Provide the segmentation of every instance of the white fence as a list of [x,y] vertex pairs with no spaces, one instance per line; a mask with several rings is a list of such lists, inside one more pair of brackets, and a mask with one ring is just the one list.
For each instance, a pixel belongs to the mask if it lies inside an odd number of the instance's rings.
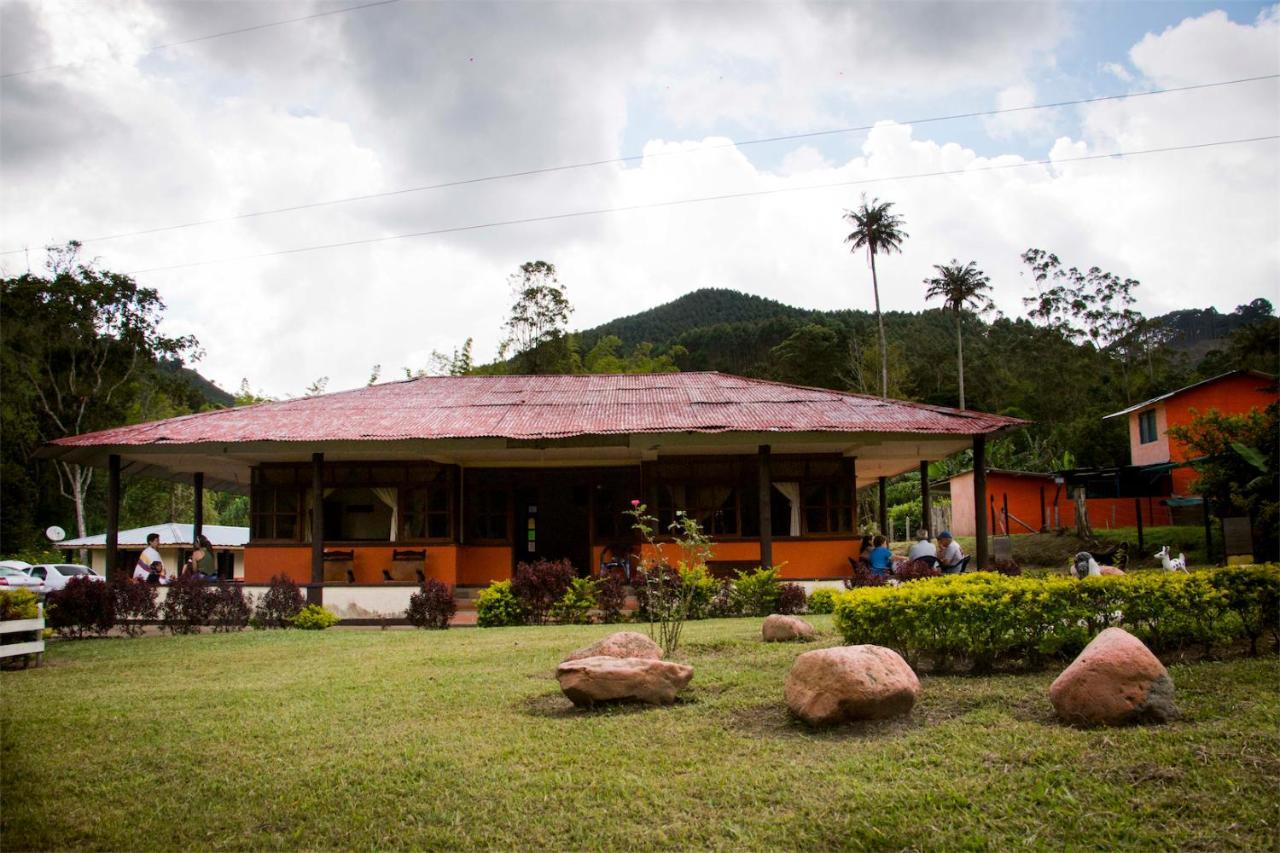
[[0,645],[0,658],[6,658],[24,655],[37,655],[37,662],[41,662],[45,647],[43,632],[45,625],[43,603],[38,605],[38,616],[33,619],[12,620],[0,621],[0,634],[27,633],[33,633],[36,639],[20,642]]

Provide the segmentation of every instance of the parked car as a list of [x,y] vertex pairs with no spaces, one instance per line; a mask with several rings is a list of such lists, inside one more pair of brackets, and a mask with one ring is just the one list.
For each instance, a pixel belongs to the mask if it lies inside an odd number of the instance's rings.
[[27,589],[42,595],[48,590],[43,579],[29,575],[20,569],[5,565],[0,565],[0,590],[9,589]]
[[49,592],[63,589],[71,577],[80,576],[86,576],[92,579],[105,582],[105,578],[99,575],[91,568],[76,564],[39,564],[31,567],[28,571],[29,575],[42,581]]

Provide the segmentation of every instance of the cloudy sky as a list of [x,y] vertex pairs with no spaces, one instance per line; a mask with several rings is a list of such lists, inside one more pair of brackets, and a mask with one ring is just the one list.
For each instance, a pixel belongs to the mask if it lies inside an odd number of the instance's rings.
[[[75,238],[106,268],[129,272],[164,295],[171,331],[196,333],[207,353],[198,369],[230,390],[244,378],[271,395],[295,394],[321,375],[332,390],[363,384],[376,363],[388,379],[473,335],[478,357],[492,358],[510,299],[506,277],[521,261],[544,258],[557,264],[582,328],[665,302],[697,287],[728,286],[810,308],[871,308],[869,270],[843,246],[843,213],[865,191],[896,203],[911,233],[904,252],[879,265],[885,307],[918,311],[931,264],[973,259],[991,275],[1000,309],[1017,314],[1028,287],[1017,256],[1032,246],[1142,280],[1140,307],[1148,313],[1213,305],[1226,312],[1260,295],[1277,301],[1280,282],[1280,144],[1273,140],[1151,155],[1069,162],[1074,157],[1280,135],[1280,84],[1271,80],[1086,105],[929,123],[925,118],[1280,74],[1280,6],[1254,3],[789,3],[391,2],[274,26],[261,26],[370,2],[7,2],[0,11],[0,262],[6,275],[42,264],[43,246]],[[621,162],[237,219],[243,214],[520,171],[628,157]],[[631,207],[641,209],[249,258],[297,249],[583,211]],[[874,129],[747,145],[743,141],[872,125]],[[644,209],[655,203],[775,190],[769,194]],[[102,240],[98,238],[209,220],[210,224]],[[1052,164],[991,169],[1045,158]]]

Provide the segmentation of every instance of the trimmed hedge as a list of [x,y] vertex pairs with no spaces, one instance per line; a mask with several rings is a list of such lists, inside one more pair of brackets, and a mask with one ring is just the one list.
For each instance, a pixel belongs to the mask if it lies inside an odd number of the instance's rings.
[[840,594],[834,608],[834,625],[848,644],[870,643],[896,649],[915,667],[926,656],[937,670],[966,661],[980,672],[999,662],[1017,662],[1034,667],[1048,658],[1073,656],[1104,627],[1122,626],[1159,652],[1199,643],[1209,652],[1214,645],[1247,638],[1255,641],[1265,628],[1279,632],[1276,601],[1280,599],[1280,566],[1269,565],[1189,573],[1144,572],[1078,580],[1062,577],[1040,579],[980,573],[926,579],[894,587],[868,587]]

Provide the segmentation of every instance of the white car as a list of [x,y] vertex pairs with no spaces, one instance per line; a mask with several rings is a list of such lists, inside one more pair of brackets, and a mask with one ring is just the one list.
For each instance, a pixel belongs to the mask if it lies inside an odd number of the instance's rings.
[[47,589],[42,579],[28,575],[24,571],[9,565],[0,565],[0,590],[27,589],[38,594],[46,593]]
[[94,580],[105,582],[105,578],[99,575],[92,569],[86,566],[75,564],[39,564],[31,567],[27,572],[31,577],[39,579],[50,592],[63,589],[71,578],[77,576],[86,576]]

